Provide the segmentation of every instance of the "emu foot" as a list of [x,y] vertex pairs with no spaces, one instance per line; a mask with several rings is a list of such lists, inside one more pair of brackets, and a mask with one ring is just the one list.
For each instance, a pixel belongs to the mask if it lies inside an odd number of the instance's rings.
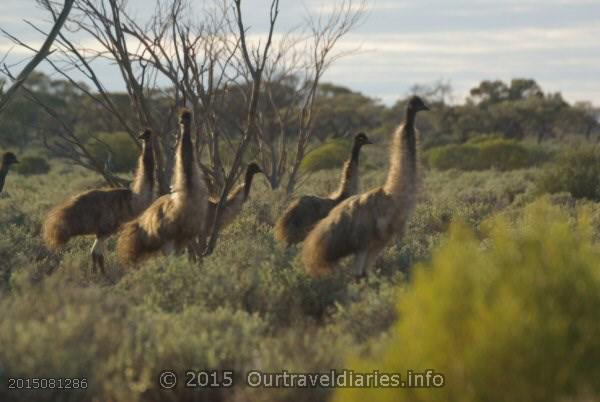
[[97,271],[97,267],[99,267],[102,275],[106,275],[104,257],[104,256],[105,255],[92,253],[92,272],[94,275]]

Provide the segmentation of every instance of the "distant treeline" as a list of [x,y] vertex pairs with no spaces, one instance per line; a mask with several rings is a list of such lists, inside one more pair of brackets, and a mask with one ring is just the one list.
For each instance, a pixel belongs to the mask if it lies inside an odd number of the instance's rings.
[[[509,83],[498,81],[484,81],[471,90],[465,102],[459,105],[447,102],[452,89],[446,84],[439,83],[428,86],[414,86],[412,91],[427,99],[434,110],[419,121],[425,147],[465,142],[474,137],[490,135],[519,140],[530,138],[539,142],[549,139],[561,139],[574,136],[595,140],[600,132],[600,109],[589,102],[570,104],[563,99],[560,93],[546,93],[533,79],[514,79]],[[314,133],[317,141],[346,137],[359,130],[388,131],[401,121],[405,103],[404,97],[388,108],[378,100],[335,84],[324,83],[319,85],[314,112]],[[103,109],[78,87],[67,80],[56,80],[42,73],[35,73],[28,79],[27,87],[67,124],[74,127],[80,135],[99,136],[104,139],[111,133],[123,131],[123,125],[112,113]],[[61,123],[48,115],[48,111],[22,91],[0,117],[0,147],[20,150],[31,145],[42,145],[52,140],[53,135],[61,130]],[[276,83],[266,83],[273,100],[262,97],[260,120],[261,129],[266,132],[281,129],[278,119],[282,116],[274,112],[272,105],[276,104],[280,110],[293,110],[291,103],[300,101],[294,94],[294,76]],[[247,106],[237,93],[224,88],[220,95],[225,99],[217,111],[225,125],[222,129],[234,140],[239,133],[239,125],[245,114]],[[172,95],[168,88],[148,96],[156,110],[170,110]],[[128,93],[112,92],[112,102],[122,110],[131,109]],[[298,116],[286,119],[285,129],[290,136],[296,136]],[[137,122],[132,120],[130,124],[137,127]],[[132,111],[129,115],[134,119],[136,114]]]

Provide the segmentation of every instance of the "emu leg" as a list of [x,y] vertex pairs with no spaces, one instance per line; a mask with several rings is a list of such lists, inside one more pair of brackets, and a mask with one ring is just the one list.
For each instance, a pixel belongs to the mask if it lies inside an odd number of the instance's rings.
[[366,274],[366,267],[368,260],[368,255],[367,251],[361,251],[356,254],[353,264],[352,269],[354,276],[358,279],[363,278]]
[[368,269],[372,266],[373,266],[377,257],[378,256],[381,249],[379,248],[375,248],[368,251],[365,263],[363,266],[363,270],[361,273],[361,277],[366,277],[368,273]]
[[97,265],[104,276],[106,274],[105,269],[104,260],[105,246],[105,242],[104,244],[105,239],[98,237],[97,236],[92,247],[91,253],[92,259],[92,273],[96,272]]
[[173,241],[169,241],[162,246],[161,251],[164,256],[168,256],[174,253],[175,251],[175,245]]
[[205,248],[205,241],[203,236],[199,236],[190,241],[188,248],[188,258],[193,262],[197,262],[202,258],[202,254]]

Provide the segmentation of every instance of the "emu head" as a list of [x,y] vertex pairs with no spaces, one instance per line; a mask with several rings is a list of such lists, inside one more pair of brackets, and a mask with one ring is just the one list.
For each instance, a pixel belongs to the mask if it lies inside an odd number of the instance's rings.
[[355,146],[359,146],[359,147],[364,145],[373,144],[373,142],[369,140],[369,139],[365,133],[363,132],[359,132],[354,138],[354,142]]
[[414,112],[415,113],[421,111],[425,111],[430,110],[430,109],[419,96],[414,95],[410,98],[408,102],[407,109]]
[[11,152],[6,152],[3,154],[2,161],[2,165],[7,166],[9,166],[13,164],[19,163],[18,159],[17,159],[15,154]]

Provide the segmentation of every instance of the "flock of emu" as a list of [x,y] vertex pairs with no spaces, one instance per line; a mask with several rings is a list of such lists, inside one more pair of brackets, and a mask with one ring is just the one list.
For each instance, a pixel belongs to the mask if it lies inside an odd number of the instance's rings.
[[[50,211],[43,225],[42,236],[49,249],[58,250],[73,237],[83,235],[96,235],[91,252],[93,272],[98,266],[104,275],[105,242],[110,235],[117,234],[117,257],[124,266],[133,266],[158,253],[169,254],[182,251],[193,245],[204,245],[219,200],[210,197],[207,185],[197,163],[191,136],[191,113],[185,109],[180,116],[180,136],[177,147],[170,193],[156,198],[154,138],[150,130],[145,130],[140,136],[143,145],[132,184],[128,189],[95,189],[74,195]],[[404,121],[393,134],[388,175],[384,185],[363,193],[358,191],[358,161],[361,147],[371,143],[363,132],[355,136],[351,156],[344,164],[340,187],[327,197],[305,196],[293,202],[275,224],[275,238],[287,246],[304,241],[301,257],[308,273],[317,276],[330,272],[339,260],[354,254],[353,272],[358,278],[366,275],[369,266],[393,236],[402,234],[415,205],[419,181],[415,119],[417,112],[429,109],[418,96],[412,96],[408,102]],[[250,163],[247,167],[244,182],[231,192],[226,201],[222,221],[222,228],[232,222],[248,198],[253,176],[262,171],[256,163]],[[18,162],[14,154],[5,152],[0,171],[0,192],[10,165]]]

